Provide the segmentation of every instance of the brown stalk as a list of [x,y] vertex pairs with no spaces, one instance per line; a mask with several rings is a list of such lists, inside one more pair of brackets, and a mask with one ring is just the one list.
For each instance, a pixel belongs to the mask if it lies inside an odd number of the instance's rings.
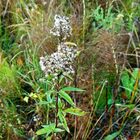
[[[125,68],[127,61],[127,55],[122,56],[124,57],[124,61],[121,69],[120,72],[119,70],[116,78],[116,82],[114,86],[113,102],[111,113],[110,116],[111,114],[110,119],[110,126],[112,126],[112,124],[113,120],[112,122],[115,112],[115,106],[116,98],[118,94],[118,91],[121,79],[121,75],[123,71]],[[132,36],[130,35],[128,36],[130,37],[129,40],[126,51],[125,52],[126,55],[128,52],[128,50],[130,46],[132,40]]]
[[[74,87],[77,87],[77,67],[78,67],[77,63],[77,59],[74,61],[76,62],[74,66],[74,72],[75,70],[74,77]],[[77,126],[77,121],[78,121],[76,116],[73,118],[75,119],[75,123],[74,134],[74,140],[76,140]],[[76,105],[76,95],[75,97],[76,92],[73,92],[73,97],[75,105]]]

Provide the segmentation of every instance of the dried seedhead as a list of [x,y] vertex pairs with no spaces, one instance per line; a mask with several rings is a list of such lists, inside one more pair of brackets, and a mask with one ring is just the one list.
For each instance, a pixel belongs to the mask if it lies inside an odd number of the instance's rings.
[[77,49],[74,47],[69,47],[64,43],[62,43],[58,45],[58,47],[57,51],[51,54],[50,56],[46,57],[40,57],[40,65],[42,70],[45,74],[46,77],[50,76],[48,75],[53,75],[56,80],[57,78],[60,73],[64,75],[66,75],[73,74],[74,72],[73,66],[72,65],[74,61],[75,57],[76,59]]
[[54,26],[51,30],[50,33],[55,36],[59,37],[60,41],[65,40],[72,35],[72,30],[69,19],[68,17],[57,15],[55,15],[54,21],[55,19]]
[[59,41],[58,47],[56,52],[55,52],[48,56],[44,57],[40,57],[40,65],[42,70],[45,74],[46,77],[51,76],[53,77],[53,80],[57,80],[60,75],[66,76],[67,75],[74,74],[73,64],[75,59],[77,55],[77,50],[76,46],[68,46],[66,42],[63,42],[71,35],[72,27],[71,29],[69,18],[64,16],[56,15],[54,19],[55,20],[54,25],[55,26],[51,29],[50,33],[55,36],[58,37]]

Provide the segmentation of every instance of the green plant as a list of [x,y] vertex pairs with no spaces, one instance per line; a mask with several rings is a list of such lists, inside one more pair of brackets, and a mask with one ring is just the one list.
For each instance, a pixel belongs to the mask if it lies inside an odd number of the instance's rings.
[[[108,29],[106,30],[112,29],[113,23],[115,18],[115,14],[113,13],[112,12],[112,6],[110,6],[110,8],[108,10],[106,16],[103,9],[99,6],[93,11],[93,12],[92,16],[95,21],[94,23],[93,21],[93,27],[97,30],[101,28]],[[95,25],[96,24],[98,25]]]
[[[92,12],[90,16],[90,17],[92,20],[92,26],[95,32],[96,31],[99,29],[102,29],[117,33],[120,32],[123,27],[127,26],[127,29],[132,27],[132,15],[127,16],[122,12],[124,11],[116,10],[111,4],[107,10],[106,12],[101,6],[99,6],[95,9]],[[128,20],[126,24],[124,21],[124,18]]]
[[[55,36],[57,36],[59,40],[59,44],[57,52],[56,52],[52,54],[48,58],[42,57],[40,59],[40,65],[42,70],[45,74],[45,75],[50,82],[49,87],[50,85],[51,90],[46,91],[46,93],[45,93],[47,101],[40,102],[39,104],[45,104],[48,106],[48,110],[53,109],[55,109],[55,122],[51,123],[49,122],[41,129],[36,132],[37,135],[41,135],[46,134],[46,139],[50,134],[52,135],[56,135],[56,133],[59,133],[64,131],[65,129],[69,134],[69,129],[67,125],[66,116],[67,113],[74,115],[82,116],[85,115],[85,112],[78,108],[76,106],[70,95],[66,92],[84,91],[80,89],[75,87],[64,87],[66,83],[69,79],[71,74],[75,73],[72,67],[72,64],[76,56],[76,49],[72,47],[68,47],[67,45],[75,45],[74,43],[68,42],[64,42],[71,34],[71,27],[68,18],[63,16],[56,15],[55,18],[55,22],[54,26],[51,31],[51,33]],[[67,103],[69,104],[70,107],[67,107]]]
[[[139,69],[137,68],[135,68],[132,72],[128,70],[124,71],[121,76],[122,88],[124,88],[126,93],[126,97],[127,95],[128,99],[131,99],[132,94],[133,90],[135,93],[134,94],[136,94],[138,88],[138,84],[135,88],[135,85],[137,81],[138,78],[139,80]],[[132,95],[134,96],[136,95]]]
[[[11,67],[8,63],[6,59],[2,58],[1,57],[0,66],[0,89],[2,90],[3,96],[7,96],[11,97],[9,96],[19,95],[19,89],[18,85],[19,86],[17,82],[16,73],[16,67],[14,66]],[[11,92],[14,94],[10,95],[10,93]],[[8,88],[7,86],[8,84]]]
[[[56,109],[55,123],[48,123],[47,125],[43,125],[43,128],[37,131],[36,133],[37,135],[41,135],[45,134],[47,138],[50,134],[52,134],[62,132],[65,130],[68,132],[70,132],[68,127],[67,124],[66,118],[65,118],[67,113],[74,115],[82,116],[85,115],[85,112],[78,108],[76,108],[75,104],[70,96],[67,92],[78,91],[80,92],[84,90],[82,90],[77,88],[69,87],[65,87],[59,90],[53,89],[50,91],[46,92],[47,99],[48,100],[39,102],[39,104],[45,104],[49,106],[49,109]],[[67,108],[66,107],[67,102],[71,107]],[[57,106],[56,102],[57,103],[58,101],[58,106]]]
[[21,125],[21,119],[24,119],[22,118],[21,118],[20,114],[18,114],[16,107],[13,101],[13,100],[12,96],[11,98],[6,97],[1,100],[2,101],[0,107],[0,137],[1,139],[5,139],[9,140],[13,137],[15,136],[15,138],[19,136],[20,137],[24,137],[24,133],[23,129]]

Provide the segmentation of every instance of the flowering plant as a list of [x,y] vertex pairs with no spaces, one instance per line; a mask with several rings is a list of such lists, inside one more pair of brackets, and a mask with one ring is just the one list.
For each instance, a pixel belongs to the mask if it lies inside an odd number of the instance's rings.
[[[40,57],[40,65],[41,69],[44,73],[46,78],[51,77],[52,83],[53,85],[51,89],[48,93],[49,98],[47,97],[49,104],[50,100],[55,103],[55,110],[56,108],[55,117],[55,123],[50,123],[52,124],[45,125],[45,127],[37,131],[37,135],[47,134],[47,138],[49,134],[51,134],[61,132],[63,131],[62,126],[68,133],[69,131],[65,117],[67,113],[69,113],[75,115],[82,116],[86,113],[80,110],[82,109],[77,108],[73,100],[66,92],[69,91],[76,91],[80,92],[84,90],[74,87],[62,87],[64,86],[60,84],[63,78],[67,78],[67,75],[71,75],[75,73],[73,66],[75,58],[76,58],[77,54],[77,45],[73,43],[69,42],[64,42],[65,39],[71,35],[72,27],[71,29],[69,18],[62,16],[56,15],[55,17],[55,21],[54,26],[51,31],[51,34],[57,36],[59,39],[59,43],[57,49],[58,50],[50,55],[51,56]],[[66,102],[72,107],[65,109],[65,108],[65,102]],[[68,46],[71,45],[70,47]]]
[[72,27],[71,29],[69,18],[64,16],[56,15],[54,19],[55,19],[54,27],[51,29],[50,33],[53,35],[58,37],[60,42],[58,46],[57,51],[53,53],[49,56],[44,57],[40,57],[40,63],[41,69],[45,74],[46,77],[51,76],[52,76],[54,81],[57,80],[57,79],[59,75],[63,75],[65,76],[70,74],[74,74],[74,70],[72,66],[75,59],[77,55],[77,50],[76,45],[74,45],[70,47],[68,45],[66,42],[62,42],[69,37],[71,35]]

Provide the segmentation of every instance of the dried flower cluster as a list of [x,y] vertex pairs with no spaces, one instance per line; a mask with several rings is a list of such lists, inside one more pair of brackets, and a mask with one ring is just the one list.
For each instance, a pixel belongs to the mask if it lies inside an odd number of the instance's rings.
[[40,60],[40,64],[42,71],[44,71],[46,77],[50,75],[53,75],[57,80],[57,77],[60,73],[64,75],[73,74],[74,72],[74,68],[73,70],[72,63],[73,63],[77,53],[77,49],[74,47],[69,47],[64,43],[60,43],[62,44],[58,45],[58,50],[50,55],[49,57],[45,58],[46,57],[41,57]]
[[59,37],[60,39],[64,40],[72,34],[72,27],[71,29],[69,18],[64,16],[57,15],[56,14],[54,19],[55,19],[54,27],[51,29],[50,33],[54,35],[55,36]]
[[72,28],[71,28],[69,19],[68,17],[56,15],[55,17],[55,21],[53,29],[51,31],[52,34],[56,36],[60,37],[60,44],[58,46],[57,51],[51,54],[50,56],[46,57],[40,57],[40,65],[43,72],[44,72],[46,77],[48,77],[50,75],[54,77],[53,80],[57,79],[59,75],[67,75],[75,73],[72,65],[76,56],[77,52],[77,47],[76,49],[75,45],[74,45],[70,47],[65,43],[63,41],[68,37],[71,35]]

